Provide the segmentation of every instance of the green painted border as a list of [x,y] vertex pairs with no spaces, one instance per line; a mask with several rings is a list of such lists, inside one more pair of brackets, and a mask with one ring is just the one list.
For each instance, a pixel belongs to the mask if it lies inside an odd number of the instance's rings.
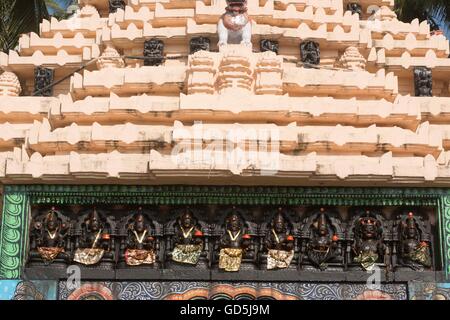
[[300,187],[286,187],[205,186],[170,185],[164,186],[89,185],[6,185],[4,189],[4,200],[3,219],[0,230],[0,278],[15,279],[20,277],[26,253],[28,234],[28,217],[31,204],[62,205],[77,204],[81,205],[100,204],[157,205],[232,205],[311,205],[354,206],[364,205],[371,206],[375,205],[386,206],[435,206],[438,210],[438,226],[441,246],[440,250],[446,277],[450,282],[450,189],[444,188],[378,188]]
[[22,272],[23,263],[26,258],[28,243],[28,225],[30,209],[29,198],[26,193],[9,193],[4,195],[3,202],[3,206],[2,219],[0,227],[0,279],[19,279]]

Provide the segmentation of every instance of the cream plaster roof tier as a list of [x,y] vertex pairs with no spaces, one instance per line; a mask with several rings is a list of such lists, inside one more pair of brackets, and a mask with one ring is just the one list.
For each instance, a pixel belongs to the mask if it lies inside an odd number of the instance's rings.
[[288,67],[284,69],[283,80],[283,87],[285,92],[292,96],[307,95],[321,95],[337,97],[352,97],[361,96],[377,98],[383,98],[392,102],[398,93],[398,81],[396,76],[392,73],[385,74],[384,69],[381,69],[375,74],[364,71],[332,70],[320,69],[308,69],[296,67]]
[[414,97],[410,97],[410,102],[414,101],[419,104],[421,112],[422,117],[422,121],[427,121],[433,124],[443,124],[450,123],[450,97]]
[[[448,167],[437,165],[433,157],[410,157],[394,158],[390,152],[378,157],[354,156],[337,157],[331,156],[320,156],[314,153],[303,156],[293,156],[260,154],[258,159],[266,159],[271,156],[278,158],[276,171],[261,160],[250,160],[241,162],[238,166],[231,165],[221,160],[226,155],[216,154],[214,161],[193,161],[190,155],[180,154],[178,158],[162,155],[155,150],[146,155],[124,154],[116,152],[97,154],[80,154],[72,151],[69,155],[59,155],[45,156],[35,153],[30,156],[23,152],[14,151],[13,156],[9,155],[6,159],[6,168],[4,177],[22,180],[40,179],[49,181],[58,179],[73,180],[84,179],[94,181],[98,179],[106,180],[120,178],[123,182],[127,179],[141,179],[144,184],[146,179],[156,179],[160,182],[175,176],[183,176],[190,177],[189,181],[194,181],[198,177],[223,178],[234,178],[241,183],[247,181],[253,183],[268,176],[272,181],[282,178],[285,184],[294,179],[298,182],[304,180],[325,182],[338,181],[343,185],[372,178],[374,183],[378,181],[386,183],[401,182],[418,183],[428,181],[433,181],[439,178],[447,183],[449,182]],[[236,149],[235,154],[241,153]]]
[[133,95],[143,93],[152,93],[172,95],[179,94],[183,89],[186,78],[186,67],[181,65],[179,66],[158,66],[154,67],[146,66],[138,68],[124,68],[120,69],[116,68],[103,69],[98,71],[84,71],[83,75],[77,73],[71,77],[70,90],[72,95],[77,99],[81,99],[87,96],[109,96],[111,92],[121,95]]
[[143,28],[145,22],[151,22],[155,16],[155,12],[150,10],[148,7],[141,7],[136,9],[136,10],[129,6],[125,6],[125,10],[119,9],[114,13],[110,14],[108,20],[108,26],[111,27],[116,24],[120,26],[123,29],[128,27],[128,25],[132,23],[139,28]]
[[435,129],[430,133],[428,122],[423,124],[416,132],[396,127],[390,128],[381,128],[374,126],[367,128],[344,127],[340,125],[334,126],[298,126],[294,123],[284,126],[278,126],[274,124],[200,124],[192,126],[185,126],[180,122],[175,122],[173,126],[145,125],[136,125],[129,123],[122,125],[106,126],[95,123],[91,126],[81,126],[74,123],[68,127],[58,128],[52,131],[48,120],[44,119],[43,123],[35,122],[30,129],[27,146],[33,150],[44,154],[73,151],[102,152],[117,150],[123,152],[140,151],[144,152],[152,148],[169,152],[175,148],[190,147],[200,143],[205,148],[209,148],[213,143],[215,147],[225,148],[227,144],[239,145],[248,150],[262,143],[275,147],[282,153],[317,152],[323,154],[333,153],[340,154],[372,154],[381,152],[391,151],[398,155],[410,155],[425,156],[432,153],[437,159],[442,149],[442,134]]
[[386,34],[382,40],[373,40],[374,47],[379,49],[384,48],[385,50],[385,54],[391,56],[400,56],[407,51],[414,57],[422,56],[426,56],[429,50],[433,50],[438,58],[448,58],[450,52],[449,45],[449,41],[442,35],[435,35],[426,40],[417,40],[413,34],[408,34],[404,40],[395,40],[391,34]]
[[[82,54],[85,47],[89,48],[93,51],[99,51],[98,47],[95,43],[95,38],[85,38],[82,33],[76,33],[74,37],[64,38],[61,33],[56,33],[52,38],[43,38],[32,32],[32,33],[22,35],[19,40],[19,52],[21,56],[31,56],[34,52],[39,51],[46,55],[55,55],[60,49],[71,55],[75,54],[79,55]],[[94,45],[98,48],[93,49]]]
[[362,20],[359,22],[362,29],[367,30],[372,33],[372,38],[377,39],[382,39],[386,33],[394,35],[394,39],[400,40],[404,40],[409,34],[414,34],[418,40],[425,40],[429,38],[430,34],[430,25],[425,21],[419,22],[418,18],[411,21],[411,23],[406,23],[396,20],[387,21],[373,20]]
[[55,68],[58,72],[63,69],[67,69],[65,76],[68,71],[81,66],[82,64],[90,61],[95,58],[99,57],[100,53],[98,46],[94,45],[92,49],[85,47],[81,55],[71,55],[63,50],[58,50],[57,55],[45,55],[40,51],[34,52],[32,56],[21,56],[15,51],[10,51],[8,55],[0,51],[0,67],[8,69],[21,76],[27,76],[25,77],[33,76],[35,67],[40,66],[51,68]]
[[60,33],[65,37],[74,37],[78,33],[82,33],[86,37],[90,38],[94,38],[96,34],[96,30],[107,26],[108,20],[107,18],[101,18],[98,16],[80,17],[76,15],[66,20],[62,20],[60,21],[53,17],[50,18],[50,21],[44,19],[40,25],[40,33],[41,37],[52,37],[58,33]]
[[28,123],[22,124],[12,124],[8,122],[0,123],[0,151],[9,151],[16,147],[20,147],[24,143],[26,138],[28,134],[29,129],[32,124],[26,124]]
[[[87,97],[83,100],[73,101],[70,95],[60,95],[61,107],[55,105],[51,111],[50,122],[57,127],[66,126],[74,122],[81,124],[90,124],[97,122],[104,124],[119,124],[129,121],[142,124],[161,123],[171,124],[175,120],[190,122],[197,121],[212,123],[261,123],[274,122],[278,124],[286,124],[296,121],[305,125],[344,124],[358,126],[369,126],[373,124],[380,126],[394,126],[415,130],[420,123],[420,106],[426,107],[430,104],[434,104],[435,99],[398,96],[395,102],[389,102],[385,100],[376,100],[336,99],[329,97],[297,97],[264,95],[260,96],[251,94],[242,96],[238,101],[231,95],[181,95],[181,97],[155,96],[146,95],[127,97],[119,97],[113,93],[109,97]],[[441,102],[445,104],[448,99],[442,97]]]
[[22,97],[0,97],[0,122],[19,123],[32,123],[36,120],[41,121],[49,115],[50,110],[56,110],[60,109],[60,102],[58,98],[48,97]]

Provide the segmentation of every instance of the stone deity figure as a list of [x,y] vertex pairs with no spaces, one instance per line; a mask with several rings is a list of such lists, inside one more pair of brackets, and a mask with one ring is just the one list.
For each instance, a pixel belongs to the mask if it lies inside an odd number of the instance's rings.
[[288,268],[292,261],[294,256],[294,237],[290,233],[286,219],[280,210],[270,224],[270,229],[266,235],[265,242],[266,249],[268,253],[267,260],[267,270],[276,269],[284,269]]
[[47,264],[52,263],[56,258],[67,260],[68,256],[65,250],[67,246],[69,225],[62,222],[54,208],[52,208],[46,215],[43,221],[34,221],[32,225],[31,236],[31,258],[39,257]]
[[145,264],[150,265],[154,264],[156,260],[156,242],[153,236],[151,236],[151,227],[145,220],[143,213],[136,213],[134,216],[132,221],[127,225],[127,234],[125,254],[125,261],[128,266],[136,266]]
[[321,270],[325,270],[327,267],[327,262],[340,254],[337,242],[340,239],[334,234],[323,208],[321,208],[321,211],[316,220],[311,224],[311,236],[306,249],[308,258],[313,265]]
[[111,251],[112,248],[111,235],[105,223],[101,218],[95,209],[94,209],[88,216],[82,225],[82,231],[81,236],[78,237],[76,241],[76,249],[74,257],[74,261],[84,265],[94,265],[100,262],[104,257],[112,259],[113,255]]
[[420,232],[416,222],[414,216],[413,212],[409,212],[407,217],[404,222],[400,223],[400,242],[399,251],[400,257],[404,265],[408,266],[415,270],[419,270],[424,268],[431,268],[432,263],[429,244],[425,241],[421,241]]
[[227,5],[225,14],[223,14],[218,24],[219,46],[222,46],[228,44],[243,44],[247,46],[252,46],[251,38],[252,36],[252,24],[247,12],[247,0],[227,0]]
[[360,264],[363,269],[367,271],[371,271],[382,256],[386,254],[387,248],[383,243],[382,234],[382,228],[381,223],[375,216],[371,215],[369,211],[366,211],[366,215],[362,216],[357,220],[355,228],[355,240],[352,248],[355,255],[353,261]]
[[220,240],[220,245],[219,268],[228,271],[234,272],[239,271],[244,253],[251,244],[250,240],[251,238],[249,234],[245,234],[244,222],[237,213],[232,213],[226,218],[225,233]]
[[191,212],[187,210],[178,218],[175,227],[174,242],[175,246],[172,253],[172,258],[175,262],[193,265],[197,265],[203,249],[203,233],[200,226],[196,222],[195,218]]

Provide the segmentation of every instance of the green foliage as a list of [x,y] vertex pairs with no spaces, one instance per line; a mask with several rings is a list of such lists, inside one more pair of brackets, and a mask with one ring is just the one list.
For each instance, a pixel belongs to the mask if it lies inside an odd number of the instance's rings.
[[427,20],[432,24],[436,25],[442,24],[448,28],[450,21],[450,0],[396,0],[396,4],[395,8],[398,15],[399,19],[405,22],[410,22],[417,17],[420,21]]

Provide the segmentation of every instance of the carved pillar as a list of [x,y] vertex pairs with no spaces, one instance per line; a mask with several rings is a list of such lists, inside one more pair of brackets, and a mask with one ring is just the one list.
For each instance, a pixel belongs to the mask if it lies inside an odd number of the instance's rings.
[[263,53],[257,63],[255,71],[256,73],[255,94],[271,94],[280,95],[283,93],[282,86],[282,74],[283,70],[282,65],[282,58],[278,56],[273,52],[269,51]]
[[440,238],[441,252],[442,266],[446,281],[450,283],[450,196],[443,196],[439,199],[438,214],[439,238]]
[[223,51],[223,56],[219,68],[219,74],[217,80],[219,93],[224,93],[232,89],[237,90],[249,91],[252,89],[253,79],[253,74],[249,57],[251,53],[251,50],[246,51],[247,47],[240,45],[236,46],[227,46]]
[[[41,67],[37,67],[35,70],[35,82],[34,91],[36,96],[52,96],[53,94],[53,87],[46,88],[53,83],[54,74],[54,70],[52,69]],[[43,90],[41,90],[45,88],[47,89]]]
[[306,65],[303,67],[307,68],[314,65],[319,65],[320,63],[320,47],[318,43],[313,41],[305,41],[300,44],[300,53],[301,61]]
[[144,46],[144,57],[146,58],[144,61],[144,66],[157,66],[162,64],[164,60],[163,54],[164,48],[164,44],[162,40],[157,39],[153,38],[154,39],[147,40],[145,41]]
[[202,93],[205,94],[214,94],[214,87],[215,75],[214,60],[210,52],[199,51],[189,56],[188,81],[188,94]]
[[20,279],[26,259],[28,248],[29,219],[30,211],[29,196],[23,192],[11,192],[5,191],[3,198],[3,208],[0,227],[0,279]]
[[278,55],[279,45],[278,41],[267,39],[262,39],[260,43],[260,51],[262,52],[271,51],[276,53]]
[[114,13],[119,9],[125,10],[126,5],[124,0],[109,0],[109,11],[110,13]]
[[421,97],[428,96],[432,97],[432,72],[430,68],[422,67],[416,67],[414,70],[415,95]]
[[355,2],[351,3],[348,3],[347,6],[347,11],[351,11],[353,15],[354,14],[358,14],[361,18],[362,14],[362,8],[360,4]]
[[195,37],[197,38],[192,38],[190,41],[190,54],[193,54],[199,51],[210,51],[210,39],[205,37]]

